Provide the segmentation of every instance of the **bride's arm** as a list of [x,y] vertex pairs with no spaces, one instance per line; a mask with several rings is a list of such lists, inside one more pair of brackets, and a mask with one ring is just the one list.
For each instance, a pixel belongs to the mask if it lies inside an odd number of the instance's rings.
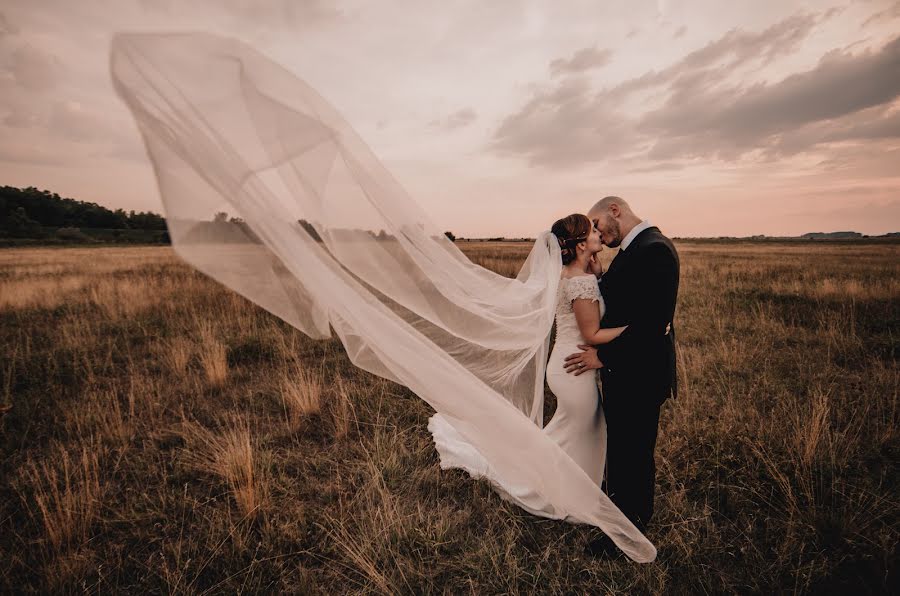
[[624,326],[611,328],[600,328],[600,320],[599,303],[595,300],[579,298],[573,301],[573,309],[580,332],[586,343],[593,345],[604,344],[610,342],[621,334],[628,326]]

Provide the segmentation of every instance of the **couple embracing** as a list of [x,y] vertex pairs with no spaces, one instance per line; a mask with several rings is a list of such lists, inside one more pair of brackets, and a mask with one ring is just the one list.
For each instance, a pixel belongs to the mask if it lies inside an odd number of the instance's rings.
[[[546,367],[546,382],[557,399],[557,409],[542,431],[608,496],[612,503],[642,535],[653,513],[655,470],[654,454],[661,404],[676,393],[675,331],[673,325],[679,280],[679,259],[672,242],[648,221],[640,219],[622,198],[611,196],[599,200],[586,214],[574,214],[554,222],[548,242],[558,242],[562,264],[555,304],[556,339]],[[538,516],[560,519],[559,503],[546,497],[547,491],[509,482],[439,416],[434,416],[429,424],[443,468],[461,468],[490,481],[501,496]],[[590,555],[617,556],[620,551],[608,534],[601,534],[586,547]],[[607,270],[603,271],[598,253],[606,246],[620,249]],[[575,489],[573,485],[553,487],[562,493]]]
[[[655,473],[654,453],[661,405],[668,397],[677,395],[674,317],[679,281],[679,259],[672,242],[648,221],[640,219],[620,197],[604,197],[586,215],[574,214],[555,222],[552,231],[560,243],[564,267],[558,291],[556,341],[547,366],[547,383],[557,398],[557,411],[544,429],[598,484],[603,483],[612,501],[643,533],[653,513]],[[620,249],[607,270],[603,273],[598,254],[603,245]],[[612,552],[612,543],[603,535],[588,546],[592,554]]]

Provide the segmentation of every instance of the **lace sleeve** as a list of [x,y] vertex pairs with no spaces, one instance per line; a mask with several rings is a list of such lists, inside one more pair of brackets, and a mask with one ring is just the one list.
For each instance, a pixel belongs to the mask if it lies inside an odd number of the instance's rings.
[[567,298],[570,303],[576,299],[588,299],[594,301],[599,301],[599,290],[596,278],[592,276],[585,275],[571,278],[567,282]]

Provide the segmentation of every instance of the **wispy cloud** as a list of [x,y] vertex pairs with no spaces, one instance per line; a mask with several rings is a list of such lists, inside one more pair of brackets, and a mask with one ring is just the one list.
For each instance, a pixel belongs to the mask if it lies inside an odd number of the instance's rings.
[[[827,53],[813,70],[792,75],[776,83],[736,87],[717,88],[711,80],[704,86],[691,86],[690,101],[678,101],[674,94],[667,103],[641,120],[639,129],[660,139],[649,153],[655,158],[666,159],[682,156],[715,156],[727,159],[735,159],[750,151],[783,147],[782,139],[793,134],[792,152],[797,153],[829,140],[896,136],[896,115],[884,109],[867,117],[864,122],[845,122],[843,118],[876,106],[887,106],[900,95],[900,37],[878,51],[854,55],[838,51]],[[802,134],[807,126],[818,129],[812,134]],[[806,145],[797,142],[802,138],[809,140]]]
[[731,162],[760,149],[768,154],[799,153],[822,143],[853,139],[896,137],[897,115],[890,105],[900,94],[900,37],[876,50],[854,54],[840,49],[826,53],[814,68],[771,82],[748,77],[770,63],[793,52],[824,17],[800,13],[759,32],[732,30],[660,71],[651,71],[612,87],[597,90],[586,78],[567,77],[537,89],[529,101],[499,124],[491,146],[501,154],[524,156],[530,163],[552,167],[576,166],[617,157],[641,155],[656,162],[709,156]]
[[896,1],[892,6],[874,14],[863,23],[863,28],[873,24],[892,21],[900,18],[900,1]]
[[599,49],[595,47],[588,47],[575,52],[570,58],[559,58],[552,61],[549,66],[552,77],[568,74],[578,73],[602,67],[608,64],[612,58],[613,52],[608,49]]
[[451,114],[444,118],[434,120],[429,124],[433,128],[441,129],[450,131],[465,127],[475,122],[478,117],[477,113],[472,107],[465,107]]

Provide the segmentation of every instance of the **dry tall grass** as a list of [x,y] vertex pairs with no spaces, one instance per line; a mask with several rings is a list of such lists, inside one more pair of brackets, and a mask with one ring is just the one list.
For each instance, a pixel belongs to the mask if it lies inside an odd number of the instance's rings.
[[232,417],[218,432],[208,429],[200,424],[187,420],[183,422],[180,432],[185,444],[181,461],[197,472],[211,474],[226,482],[242,516],[247,517],[254,517],[266,501],[268,490],[263,474],[258,469],[258,458],[251,440],[251,435],[248,421],[240,417]]
[[[663,408],[658,450],[657,513],[648,535],[660,551],[653,565],[588,559],[581,550],[593,533],[586,527],[536,518],[500,500],[486,484],[457,471],[440,471],[425,425],[430,409],[409,391],[352,367],[337,340],[313,341],[183,264],[168,247],[0,250],[0,559],[0,591],[400,593],[880,593],[896,587],[899,533],[897,336],[900,332],[900,243],[719,244],[681,242],[682,286],[677,322],[681,395]],[[461,243],[471,258],[508,276],[514,275],[531,246],[523,243]]]
[[314,373],[304,368],[299,368],[283,373],[281,380],[281,393],[290,426],[296,429],[306,416],[320,411],[323,391],[321,379]]
[[200,321],[199,326],[199,334],[197,345],[199,352],[199,359],[206,378],[210,385],[218,387],[223,385],[227,379],[228,371],[227,353],[226,346],[217,338],[215,326],[210,321]]
[[98,454],[84,444],[79,453],[74,456],[58,444],[51,452],[52,456],[38,461],[29,458],[20,469],[21,495],[32,518],[39,521],[45,541],[51,552],[60,552],[66,548],[80,545],[90,537],[90,530],[100,512],[103,486],[101,481]]

